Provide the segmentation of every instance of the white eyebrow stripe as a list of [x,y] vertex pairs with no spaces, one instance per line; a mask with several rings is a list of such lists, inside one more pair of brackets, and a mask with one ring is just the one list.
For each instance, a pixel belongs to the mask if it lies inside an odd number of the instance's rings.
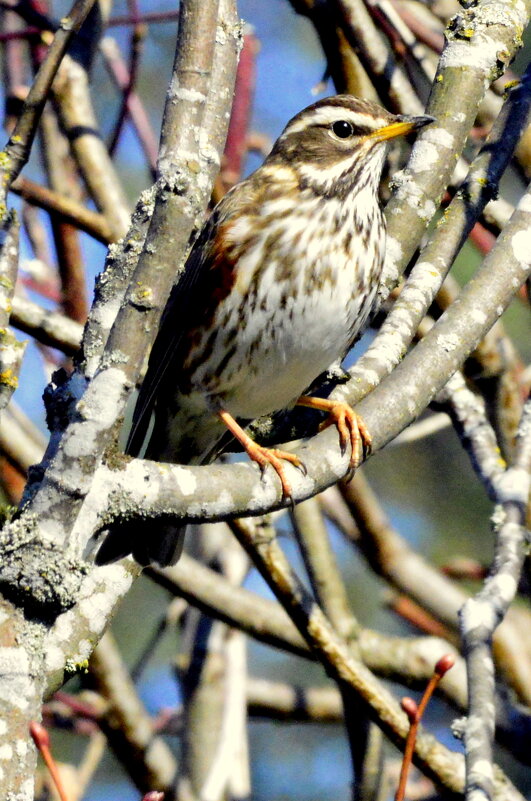
[[301,131],[305,129],[310,125],[330,125],[339,120],[345,120],[350,122],[356,127],[368,127],[375,130],[388,124],[388,121],[382,118],[375,118],[367,114],[336,106],[328,106],[317,109],[310,113],[306,114],[300,119],[292,123],[288,124],[282,136],[284,137]]

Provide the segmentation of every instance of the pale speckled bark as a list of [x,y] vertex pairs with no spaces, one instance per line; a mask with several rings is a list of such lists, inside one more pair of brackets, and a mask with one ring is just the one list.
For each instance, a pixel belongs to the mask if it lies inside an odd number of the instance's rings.
[[[176,68],[187,64],[192,75],[197,66],[209,96],[205,98],[209,114],[201,114],[196,126],[190,131],[185,107],[198,102],[185,97],[178,111],[170,136],[177,138],[180,153],[188,136],[188,150],[196,154],[198,164],[169,164],[158,185],[153,219],[157,223],[147,236],[148,262],[153,251],[162,264],[167,259],[166,269],[159,272],[158,303],[145,302],[146,295],[129,296],[119,324],[132,323],[135,336],[125,333],[109,342],[107,336],[120,305],[108,297],[99,305],[82,353],[93,357],[89,366],[84,361],[68,381],[59,373],[55,387],[47,390],[51,439],[42,465],[33,471],[27,492],[25,509],[17,521],[5,525],[1,534],[3,557],[1,582],[8,614],[3,618],[0,663],[0,733],[2,752],[17,747],[2,776],[2,791],[10,801],[31,801],[36,755],[27,730],[30,720],[39,718],[46,683],[57,688],[66,675],[82,668],[104,630],[119,599],[127,592],[138,569],[122,565],[88,573],[88,565],[80,559],[80,544],[84,539],[84,523],[72,531],[84,496],[90,489],[93,473],[113,435],[128,391],[138,374],[148,342],[142,342],[142,332],[151,325],[154,334],[164,295],[171,287],[176,260],[183,262],[191,231],[206,206],[228,120],[240,32],[233,5],[225,5],[221,16],[215,3],[207,8],[210,24],[198,28],[206,4],[190,0],[181,7],[189,10],[187,41],[182,42]],[[164,206],[165,226],[175,226],[171,242],[158,248],[153,246],[162,217],[157,205]],[[150,216],[143,206],[131,234],[143,240]],[[128,241],[113,251],[127,264]],[[210,128],[198,145],[195,136],[200,133],[203,116]],[[106,366],[98,372],[97,359],[106,352]],[[216,84],[210,66],[223,60],[223,69],[216,67]],[[68,541],[70,549],[61,553],[57,546]],[[36,616],[43,621],[37,624],[30,621]],[[26,591],[33,586],[32,601]],[[174,108],[174,97],[167,102]]]

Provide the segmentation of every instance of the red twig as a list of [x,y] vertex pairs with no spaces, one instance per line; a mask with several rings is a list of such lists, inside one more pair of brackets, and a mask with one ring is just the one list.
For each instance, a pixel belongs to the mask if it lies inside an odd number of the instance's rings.
[[419,725],[428,703],[434,691],[445,674],[455,663],[454,657],[450,654],[446,654],[439,659],[435,666],[433,674],[428,683],[419,705],[412,699],[406,696],[402,700],[401,705],[409,720],[410,726],[405,746],[398,788],[395,797],[395,801],[404,801],[408,774],[412,759]]
[[54,695],[54,700],[58,701],[68,707],[73,712],[86,718],[96,721],[101,718],[100,712],[91,705],[81,701],[74,696],[71,695],[62,691],[57,691]]
[[26,288],[39,294],[43,297],[47,299],[58,303],[60,300],[60,292],[56,283],[42,281],[38,280],[33,277],[23,273],[20,278],[21,285]]
[[26,40],[32,38],[40,38],[42,33],[41,29],[34,27],[27,27],[16,31],[6,31],[0,32],[0,43],[16,40]]
[[389,605],[393,611],[421,631],[432,636],[440,637],[449,641],[456,640],[448,628],[441,623],[434,617],[420,606],[406,596],[398,595],[391,598]]
[[[178,11],[172,11],[168,12],[156,12],[134,15],[118,15],[109,19],[106,27],[135,26],[139,24],[153,24],[171,22],[178,20]],[[0,42],[7,41],[13,39],[25,38],[36,36],[40,36],[43,30],[55,31],[56,27],[51,20],[48,20],[43,16],[40,21],[42,23],[39,27],[35,26],[30,26],[15,32],[4,32],[0,33]],[[13,10],[21,13],[21,9],[18,8]]]
[[496,241],[496,236],[485,227],[482,223],[478,222],[474,226],[471,231],[469,236],[471,240],[481,252],[483,254],[487,254],[490,252]]
[[222,194],[240,179],[243,166],[244,159],[248,151],[248,134],[251,117],[256,75],[255,62],[258,46],[257,40],[252,32],[247,32],[244,37],[243,45],[237,69],[234,98],[225,149],[221,177],[223,188]]
[[101,49],[107,69],[118,87],[126,96],[126,104],[130,119],[150,166],[152,173],[155,174],[158,152],[158,143],[153,131],[147,114],[135,90],[128,91],[127,87],[131,84],[129,72],[122,58],[114,40],[102,41]]
[[7,456],[0,454],[0,473],[2,490],[6,494],[8,502],[13,505],[19,505],[27,480],[27,475],[16,465],[12,464]]
[[442,573],[454,579],[481,580],[485,579],[488,572],[487,568],[476,560],[470,559],[463,557],[456,557],[440,567]]
[[389,41],[394,52],[398,59],[404,60],[408,52],[408,47],[400,35],[389,21],[387,17],[378,6],[368,2],[367,7],[374,20]]
[[[143,43],[146,33],[146,26],[138,22],[134,26],[133,31],[131,36],[127,82],[123,88],[122,100],[120,109],[113,133],[112,134],[108,148],[111,155],[116,148],[119,140],[124,123],[129,113],[130,99],[136,85],[141,55],[143,48]],[[138,20],[139,16],[138,3],[134,0],[128,0],[128,4],[131,14],[134,19]]]
[[61,801],[69,801],[68,797],[64,789],[58,768],[52,755],[50,748],[50,743],[49,736],[45,728],[38,722],[32,721],[29,726],[31,736],[44,761],[53,780]]

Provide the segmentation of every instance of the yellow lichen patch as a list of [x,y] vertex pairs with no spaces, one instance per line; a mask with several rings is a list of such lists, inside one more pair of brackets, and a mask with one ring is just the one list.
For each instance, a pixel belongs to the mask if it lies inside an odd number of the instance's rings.
[[88,667],[89,663],[87,659],[82,660],[77,662],[72,658],[68,658],[65,662],[65,673],[71,674],[80,673],[88,673]]
[[504,85],[503,90],[503,98],[506,99],[510,91],[516,87],[520,85],[521,82],[518,78],[514,80],[509,81]]
[[10,369],[0,372],[0,385],[7,386],[15,390],[18,386],[18,376]]

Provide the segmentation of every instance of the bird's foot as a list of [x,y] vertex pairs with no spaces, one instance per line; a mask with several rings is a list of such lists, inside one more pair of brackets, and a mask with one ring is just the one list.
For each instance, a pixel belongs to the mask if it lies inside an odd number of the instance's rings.
[[306,396],[301,396],[296,404],[321,411],[328,412],[328,418],[320,425],[319,430],[323,430],[332,425],[336,426],[339,435],[341,451],[344,454],[349,443],[351,448],[348,476],[352,474],[364,458],[370,453],[372,442],[371,436],[364,421],[347,403],[343,402]]
[[284,462],[288,462],[300,469],[305,475],[306,471],[303,463],[298,456],[290,452],[265,447],[258,444],[248,435],[228,412],[221,410],[217,414],[227,427],[244,448],[250,459],[258,464],[263,473],[268,464],[275,470],[281,482],[283,499],[287,499],[293,503],[291,486],[285,473]]
[[291,486],[286,476],[283,462],[288,462],[301,469],[304,474],[306,471],[303,463],[297,455],[277,449],[272,449],[261,446],[252,440],[250,440],[249,444],[244,446],[247,453],[252,460],[259,464],[262,474],[269,463],[276,472],[281,482],[283,498],[289,500],[293,503]]

